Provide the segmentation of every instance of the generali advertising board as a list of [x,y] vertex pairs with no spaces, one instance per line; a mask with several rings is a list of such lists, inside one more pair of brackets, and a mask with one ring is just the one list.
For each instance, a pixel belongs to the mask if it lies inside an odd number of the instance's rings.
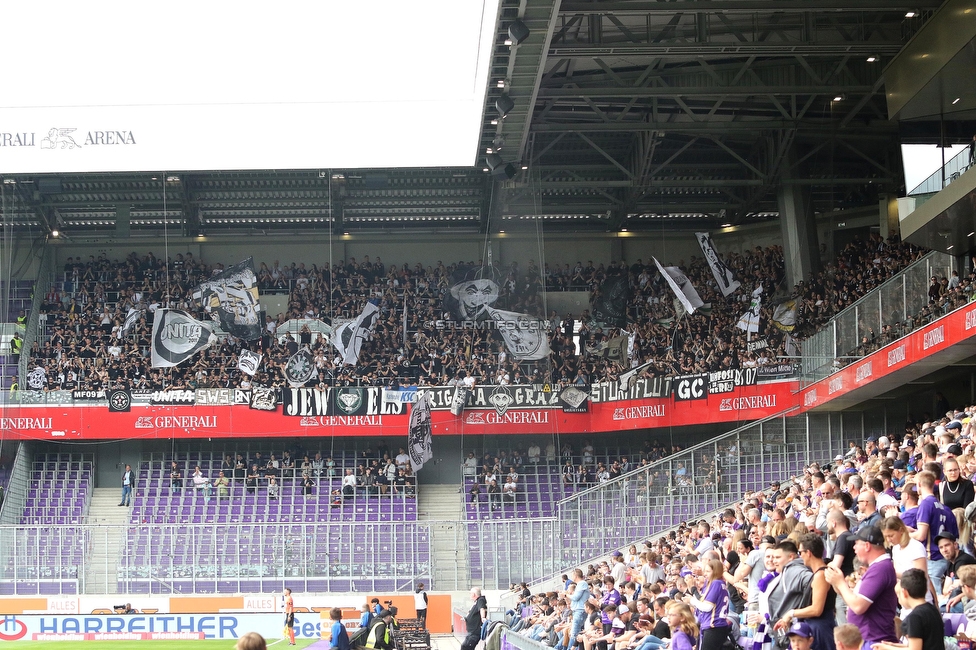
[[[264,410],[230,399],[219,405],[209,399],[163,404],[133,396],[121,410],[117,399],[113,405],[82,403],[7,406],[0,419],[0,425],[11,437],[25,439],[82,440],[132,438],[266,437],[271,436],[368,436],[401,435],[407,430],[410,405],[409,400],[388,399],[381,389],[363,388],[358,393],[347,391],[335,395],[288,391],[272,410]],[[467,406],[457,415],[450,413],[448,396],[435,394],[432,421],[433,435],[481,434],[584,433],[693,425],[705,423],[751,421],[779,413],[794,406],[797,382],[787,381],[737,386],[726,392],[709,394],[707,381],[693,380],[686,385],[679,378],[655,386],[657,397],[632,398],[636,391],[610,391],[594,385],[584,397],[538,388],[515,386],[478,386],[468,397]],[[453,391],[444,387],[434,391]]]

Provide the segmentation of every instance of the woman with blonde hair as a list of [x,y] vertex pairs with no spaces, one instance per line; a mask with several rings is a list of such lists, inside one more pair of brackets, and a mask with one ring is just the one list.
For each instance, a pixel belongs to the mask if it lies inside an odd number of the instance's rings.
[[727,584],[724,579],[724,563],[717,559],[712,559],[703,565],[705,582],[702,588],[702,598],[689,597],[686,601],[695,611],[700,630],[700,650],[721,650],[730,629],[730,624],[727,618],[729,606],[729,596]]
[[671,650],[695,650],[699,633],[695,617],[689,605],[676,601],[671,601],[666,607],[668,625],[672,632],[671,642],[670,646]]
[[[927,576],[928,553],[920,541],[911,538],[909,530],[903,521],[898,517],[887,517],[882,520],[881,527],[886,545],[891,551],[893,565],[896,575],[899,579],[904,571],[913,568],[921,569]],[[927,598],[936,603],[934,587],[930,579]]]

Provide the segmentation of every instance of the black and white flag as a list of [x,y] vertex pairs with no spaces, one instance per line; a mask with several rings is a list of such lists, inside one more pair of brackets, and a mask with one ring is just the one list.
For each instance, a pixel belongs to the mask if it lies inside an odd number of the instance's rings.
[[733,271],[722,261],[715,248],[709,233],[703,233],[699,232],[695,234],[703,254],[711,269],[719,288],[723,294],[723,296],[727,296],[734,292],[740,287],[740,283],[735,279]]
[[245,349],[240,352],[238,359],[238,370],[239,370],[251,376],[254,376],[258,369],[264,354],[257,353],[250,350]]
[[126,318],[122,327],[117,334],[117,338],[120,339],[131,333],[142,316],[144,312],[144,309],[133,308],[129,308]]
[[331,341],[339,354],[343,365],[349,365],[356,366],[363,342],[370,336],[379,316],[379,309],[375,303],[368,302],[359,316],[354,320],[345,323],[336,328]]
[[309,349],[307,347],[301,349],[290,357],[284,366],[283,373],[288,384],[293,387],[301,387],[310,379],[315,369],[314,362],[314,358]]
[[159,309],[154,313],[151,346],[151,361],[154,368],[177,366],[217,342],[217,337],[210,325],[195,319],[185,311],[173,309]]
[[627,275],[615,275],[607,278],[602,284],[598,293],[591,302],[591,311],[594,320],[611,326],[626,327],[628,318],[628,304],[631,297]]
[[678,267],[663,267],[657,259],[653,258],[656,265],[659,271],[666,280],[673,293],[688,314],[693,314],[695,310],[705,305],[696,290],[687,277]]
[[623,391],[629,390],[636,382],[640,373],[645,370],[653,364],[653,360],[639,365],[621,374],[618,378],[620,390]]
[[262,386],[255,386],[251,388],[249,407],[256,410],[272,411],[276,410],[277,400],[275,388]]
[[432,458],[432,423],[429,396],[425,393],[420,395],[419,399],[413,404],[409,418],[408,441],[408,452],[412,469],[414,473],[420,470],[426,462]]
[[548,334],[542,321],[532,316],[521,313],[486,307],[486,311],[495,322],[497,329],[501,335],[509,351],[517,360],[538,360],[548,358],[550,351]]
[[736,326],[750,335],[759,331],[760,321],[760,312],[762,300],[763,286],[761,284],[753,290],[749,309],[741,316]]
[[204,310],[220,323],[222,328],[233,336],[246,340],[252,340],[262,337],[262,326],[257,281],[253,269],[253,259],[249,258],[226,269],[208,280],[201,283],[193,292],[193,298],[201,303]]
[[40,366],[37,366],[30,371],[27,376],[27,386],[32,390],[39,390],[43,389],[47,382],[46,372],[44,368]]
[[460,416],[464,410],[468,397],[470,393],[470,389],[464,386],[457,386],[451,400],[450,411],[454,416]]

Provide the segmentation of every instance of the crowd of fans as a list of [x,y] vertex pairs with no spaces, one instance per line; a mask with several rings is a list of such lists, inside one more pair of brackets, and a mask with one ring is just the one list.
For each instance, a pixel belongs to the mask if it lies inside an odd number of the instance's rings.
[[[134,253],[121,261],[110,261],[103,256],[66,260],[62,281],[55,282],[43,299],[44,333],[30,349],[32,380],[19,384],[24,388],[100,390],[121,387],[137,389],[284,386],[283,364],[302,344],[311,347],[316,370],[308,385],[441,385],[466,379],[482,384],[584,384],[614,380],[628,368],[650,362],[644,373],[662,376],[778,363],[786,353],[783,334],[770,325],[771,295],[800,297],[797,332],[809,334],[832,316],[921,255],[920,250],[907,244],[873,237],[868,242],[854,241],[817,277],[792,289],[784,287],[783,250],[779,247],[759,248],[725,256],[742,285],[738,292],[723,298],[704,258],[678,262],[707,305],[693,316],[676,319],[672,293],[652,262],[560,265],[511,264],[503,269],[485,270],[481,263],[387,266],[379,259],[348,260],[329,266],[259,262],[256,272],[260,291],[288,293],[287,310],[275,319],[268,316],[262,339],[248,342],[228,336],[179,367],[153,370],[149,361],[152,312],[159,307],[181,308],[203,319],[206,315],[191,297],[195,286],[224,268],[181,254],[165,263],[151,253],[141,257]],[[456,279],[491,274],[499,290],[492,307],[549,319],[550,357],[532,362],[515,360],[496,331],[477,329],[431,329],[430,323],[451,318],[445,308]],[[588,309],[576,314],[546,313],[543,290],[585,290],[598,297],[608,279],[626,274],[631,291],[627,301],[628,324],[624,329],[593,322]],[[329,324],[357,316],[369,300],[378,304],[381,313],[372,336],[363,346],[356,366],[344,366],[325,336],[305,327],[297,336],[276,331],[289,319],[313,319]],[[758,336],[768,338],[769,348],[748,352],[745,333],[735,325],[748,306],[753,289],[761,285],[767,299]],[[958,277],[946,280],[932,295],[933,301],[962,301],[971,289],[971,278],[960,283]],[[586,352],[624,333],[631,335],[627,361]],[[237,356],[243,348],[260,349],[266,355],[254,378],[237,371]],[[130,307],[147,309],[131,334],[120,336]],[[880,331],[871,344],[879,344],[886,333]]]
[[908,422],[903,435],[886,435],[850,443],[848,451],[827,464],[810,463],[802,474],[762,491],[744,493],[742,500],[713,519],[688,522],[663,536],[612,554],[611,560],[576,570],[554,591],[531,595],[525,585],[513,586],[520,598],[509,619],[514,630],[561,650],[569,648],[657,649],[662,647],[719,650],[730,636],[751,649],[836,650],[913,648],[942,650],[953,642],[944,643],[944,615],[961,614],[949,622],[952,632],[976,620],[976,563],[973,530],[976,465],[976,405],[921,423]]

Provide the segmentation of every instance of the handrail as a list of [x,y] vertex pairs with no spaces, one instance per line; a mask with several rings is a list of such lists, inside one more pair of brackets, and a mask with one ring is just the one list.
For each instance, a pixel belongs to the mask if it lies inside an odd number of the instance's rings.
[[674,457],[692,453],[700,449],[717,443],[731,436],[739,434],[747,429],[760,425],[773,420],[786,417],[799,408],[794,406],[779,413],[762,419],[749,422],[721,435],[709,439],[691,447],[681,449],[679,452],[671,454],[658,460],[630,471],[604,483],[580,491],[562,499],[556,503],[557,507],[565,503],[593,493],[599,490],[607,488],[634,476],[641,472],[646,472],[664,464],[674,462]]

